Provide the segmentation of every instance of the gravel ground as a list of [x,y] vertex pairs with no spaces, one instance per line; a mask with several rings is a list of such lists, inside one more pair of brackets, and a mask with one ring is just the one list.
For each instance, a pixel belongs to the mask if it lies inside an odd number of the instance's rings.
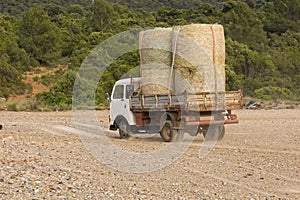
[[[73,115],[72,111],[43,113],[35,112],[0,112],[0,122],[4,125],[4,129],[0,131],[0,199],[300,199],[300,109],[288,110],[244,110],[236,111],[240,119],[240,124],[226,126],[226,133],[224,139],[215,145],[207,156],[199,159],[199,151],[205,141],[199,134],[180,157],[168,165],[163,165],[159,170],[149,169],[149,172],[139,173],[129,172],[125,170],[116,170],[104,164],[95,156],[93,148],[87,146],[83,138],[78,135],[72,119]],[[152,152],[159,154],[160,150],[166,148],[168,144],[164,143],[158,134],[151,137],[122,140],[118,138],[118,133],[107,131],[108,124],[107,119],[109,111],[97,111],[97,116],[104,129],[110,144],[134,155],[146,155]],[[82,133],[91,140],[96,149],[97,143],[103,145],[103,137],[97,135],[97,129],[82,122]],[[126,165],[130,158],[124,156],[121,164]],[[110,156],[117,156],[114,150]],[[169,154],[162,154],[162,159]]]

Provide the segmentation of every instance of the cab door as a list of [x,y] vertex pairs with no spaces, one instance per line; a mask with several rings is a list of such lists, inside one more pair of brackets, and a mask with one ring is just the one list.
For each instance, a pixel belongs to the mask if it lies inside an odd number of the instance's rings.
[[124,90],[124,85],[116,85],[113,91],[113,93],[111,99],[110,113],[112,121],[113,124],[113,122],[118,116],[123,115],[124,111],[125,103],[124,97],[124,93],[125,89]]
[[130,85],[126,85],[125,87],[125,91],[124,106],[123,114],[125,118],[126,118],[129,125],[135,125],[135,119],[133,114],[130,109],[130,102],[129,98],[131,94],[131,87]]

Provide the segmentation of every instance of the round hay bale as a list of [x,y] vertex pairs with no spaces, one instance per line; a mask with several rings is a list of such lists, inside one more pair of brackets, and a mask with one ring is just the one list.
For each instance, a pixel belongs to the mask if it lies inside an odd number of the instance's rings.
[[194,89],[195,92],[200,92],[225,91],[225,43],[223,25],[196,24],[186,25],[187,26],[174,27],[174,31],[179,31],[179,36],[177,42],[176,55],[174,67],[191,85]]
[[142,90],[143,94],[151,95],[152,94],[168,94],[172,88],[168,88],[170,77],[170,67],[172,59],[172,37],[173,32],[172,28],[156,28],[151,30],[147,30],[140,33],[140,53],[141,71],[140,76],[141,74]]
[[140,55],[141,65],[148,64],[163,64],[167,66],[171,66],[172,54],[172,35],[173,33],[172,28],[154,28],[156,29],[148,30],[144,31],[140,33]]
[[[145,65],[142,65],[141,75],[141,79],[142,93],[146,95],[162,94],[166,94],[173,93],[174,87],[172,83],[171,87],[169,84],[170,78],[170,67],[163,64],[149,64]],[[174,80],[174,78],[170,79]]]

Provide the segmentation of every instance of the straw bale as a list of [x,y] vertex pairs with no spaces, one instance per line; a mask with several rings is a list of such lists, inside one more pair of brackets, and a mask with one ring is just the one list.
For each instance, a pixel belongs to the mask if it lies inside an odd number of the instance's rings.
[[142,65],[153,64],[163,64],[167,66],[171,66],[172,56],[172,35],[173,31],[172,28],[154,28],[156,29],[148,30],[144,31],[140,33],[141,51],[140,49],[141,63]]
[[140,54],[141,66],[142,88],[142,92],[149,95],[154,94],[168,94],[169,92],[170,68],[172,60],[172,36],[173,32],[172,28],[156,28],[151,30],[147,30],[140,33],[140,40],[141,44]]
[[[194,24],[189,25],[170,28],[157,28],[141,32],[140,37],[141,47],[140,51],[141,61],[141,73],[143,88],[142,90],[144,94],[164,94],[171,93],[180,94],[186,90],[189,92],[206,92],[225,91],[225,46],[224,31],[222,25]],[[175,62],[172,63],[172,57],[175,49]],[[171,76],[171,67],[173,63],[174,69]],[[170,84],[170,76],[172,77]]]
[[[174,28],[175,31],[179,31],[179,36],[177,40],[176,55],[174,67],[188,82],[192,87],[195,92],[210,92],[215,91],[215,82],[217,82],[217,91],[225,91],[225,46],[224,31],[222,25],[196,24],[183,26]],[[215,78],[215,67],[216,69],[216,74],[217,80]]]
[[[174,85],[173,84],[169,86],[170,76],[170,67],[166,65],[162,64],[149,64],[147,65],[143,65],[141,77],[142,77],[141,83],[142,85],[142,93],[145,94],[149,95],[154,94],[169,94],[169,89],[171,90],[171,94],[174,89]],[[170,79],[173,81],[174,79],[175,78]]]

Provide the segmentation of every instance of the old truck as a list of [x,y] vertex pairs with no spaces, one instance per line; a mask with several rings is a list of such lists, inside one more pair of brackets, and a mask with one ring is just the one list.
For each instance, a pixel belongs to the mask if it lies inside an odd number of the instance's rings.
[[119,130],[120,138],[127,138],[132,134],[140,134],[144,133],[148,134],[159,133],[164,141],[168,142],[176,140],[181,140],[184,132],[194,136],[201,132],[205,138],[209,140],[218,140],[222,139],[225,133],[225,124],[234,124],[238,123],[237,116],[231,112],[232,110],[241,108],[242,98],[242,91],[232,91],[221,93],[203,93],[191,94],[185,93],[181,95],[171,95],[167,94],[151,95],[144,95],[139,93],[140,84],[141,78],[128,78],[117,81],[113,89],[110,101],[110,130]]
[[219,140],[224,137],[226,124],[236,124],[239,122],[236,115],[231,110],[240,109],[242,105],[242,93],[240,90],[236,91],[225,91],[225,44],[223,28],[221,25],[207,25],[197,24],[170,29],[166,29],[160,28],[141,32],[140,37],[140,77],[122,79],[116,82],[112,91],[112,95],[107,97],[110,101],[110,130],[119,130],[120,138],[127,138],[132,134],[147,134],[160,133],[162,139],[166,142],[177,140],[182,140],[184,132],[194,136],[200,133],[204,136],[206,140]]

